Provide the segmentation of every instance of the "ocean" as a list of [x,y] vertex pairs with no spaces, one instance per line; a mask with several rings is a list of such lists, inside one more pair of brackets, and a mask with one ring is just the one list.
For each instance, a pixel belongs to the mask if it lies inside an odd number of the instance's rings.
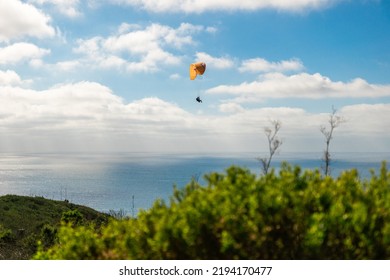
[[[201,184],[205,184],[204,175],[213,172],[222,172],[231,165],[237,165],[250,169],[253,173],[260,174],[260,164],[255,153],[251,153],[227,155],[212,155],[208,156],[131,153],[127,154],[106,155],[46,154],[30,154],[20,155],[4,154],[0,155],[0,195],[13,194],[28,196],[41,196],[49,199],[60,200],[68,200],[73,203],[85,205],[102,212],[117,211],[122,211],[128,215],[136,215],[140,209],[149,209],[156,199],[161,199],[168,201],[172,193],[174,184],[181,189],[195,177]],[[334,153],[334,160],[331,165],[332,171],[332,176],[337,176],[344,170],[356,168],[359,172],[361,178],[369,178],[371,169],[378,171],[383,160],[390,161],[390,153],[374,154],[370,153],[352,154],[340,154]],[[303,169],[321,169],[321,154],[290,153],[277,155],[273,160],[271,166],[278,170],[282,161],[300,165]]]

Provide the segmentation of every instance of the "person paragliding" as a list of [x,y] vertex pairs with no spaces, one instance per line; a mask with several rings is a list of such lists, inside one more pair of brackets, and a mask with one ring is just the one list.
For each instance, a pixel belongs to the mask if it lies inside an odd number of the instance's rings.
[[[193,80],[199,75],[203,75],[206,69],[206,63],[202,62],[196,62],[198,63],[193,63],[190,65],[189,72],[190,79]],[[199,95],[196,99],[196,101],[199,103],[203,103]]]

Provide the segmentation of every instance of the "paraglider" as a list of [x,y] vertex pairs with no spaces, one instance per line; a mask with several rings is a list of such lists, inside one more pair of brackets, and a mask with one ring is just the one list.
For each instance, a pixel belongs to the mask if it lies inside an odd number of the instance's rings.
[[190,72],[190,79],[193,80],[198,76],[196,75],[203,75],[206,69],[206,64],[203,62],[198,62],[190,65],[189,74]]
[[[203,62],[196,62],[198,63],[193,63],[190,65],[189,72],[190,80],[194,80],[198,75],[202,76],[204,73],[206,69],[206,64]],[[199,95],[196,99],[196,100],[198,103],[202,103],[202,101],[200,98],[200,96]]]

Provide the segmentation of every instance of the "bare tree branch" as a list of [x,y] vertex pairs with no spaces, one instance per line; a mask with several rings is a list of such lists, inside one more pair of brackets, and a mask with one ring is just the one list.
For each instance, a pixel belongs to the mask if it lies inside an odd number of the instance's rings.
[[269,150],[269,154],[268,157],[265,157],[262,158],[260,157],[256,159],[259,160],[261,164],[263,174],[268,174],[268,170],[269,170],[272,159],[274,155],[283,143],[281,139],[279,139],[277,135],[281,127],[281,122],[278,120],[272,120],[271,123],[273,127],[274,128],[270,128],[268,127],[264,128],[265,135],[267,136]]
[[322,160],[323,160],[325,165],[322,167],[324,171],[325,176],[331,175],[330,174],[330,168],[331,158],[329,150],[330,144],[331,141],[333,137],[334,129],[336,128],[346,120],[341,116],[337,114],[337,110],[333,107],[332,108],[332,112],[329,116],[329,120],[328,121],[329,125],[329,129],[322,125],[320,128],[321,133],[324,135],[326,145]]

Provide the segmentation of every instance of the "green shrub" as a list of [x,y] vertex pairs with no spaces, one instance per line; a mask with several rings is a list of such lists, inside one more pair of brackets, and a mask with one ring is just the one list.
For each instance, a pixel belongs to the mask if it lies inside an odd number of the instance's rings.
[[7,229],[2,225],[0,223],[0,244],[9,242],[13,240],[14,238],[12,231],[13,230]]
[[360,180],[358,172],[354,170],[344,172],[338,178],[324,177],[317,171],[304,171],[284,163],[278,175],[273,171],[259,178],[248,170],[233,165],[224,174],[212,173],[206,176],[207,186],[201,186],[195,181],[190,182],[183,190],[175,189],[169,204],[159,200],[148,210],[140,213],[137,218],[118,221],[113,220],[98,232],[91,227],[79,227],[63,226],[58,233],[58,243],[48,250],[40,249],[36,256],[37,259],[390,259],[390,174],[383,163],[379,176],[373,173],[369,181]]
[[46,224],[42,227],[41,232],[41,236],[40,241],[41,239],[41,245],[42,245],[46,248],[50,247],[50,246],[54,245],[55,242],[57,237],[57,228],[49,224]]
[[83,224],[84,220],[83,216],[79,210],[75,209],[76,210],[70,210],[62,213],[61,221],[66,224],[69,224],[73,226],[77,226]]

